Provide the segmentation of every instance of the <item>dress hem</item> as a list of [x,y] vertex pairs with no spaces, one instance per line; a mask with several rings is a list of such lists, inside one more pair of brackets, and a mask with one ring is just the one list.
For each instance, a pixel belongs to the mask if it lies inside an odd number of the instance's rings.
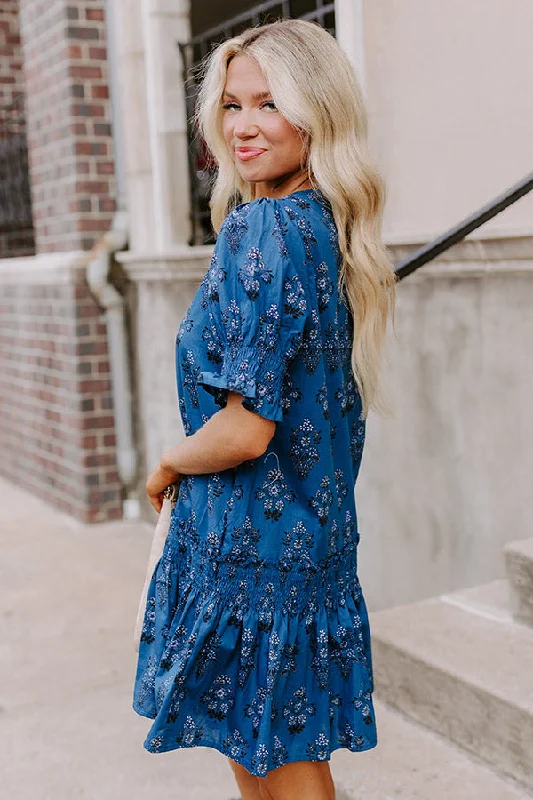
[[[203,747],[216,750],[222,755],[245,767],[250,774],[259,778],[265,777],[265,772],[256,768],[252,767],[250,759],[241,758],[230,756],[221,746],[214,742],[206,740],[201,740],[192,745],[181,745],[177,743],[170,743],[166,745],[162,745],[155,749],[149,747],[147,739],[142,746],[151,754],[160,754],[177,750],[181,750],[192,749],[198,747]],[[364,752],[375,748],[379,742],[376,734],[373,738],[369,738],[367,742],[362,746],[356,747],[351,747],[346,744],[338,744],[330,748],[326,758],[309,758],[304,751],[299,757],[290,757],[281,764],[268,768],[266,774],[276,769],[280,766],[301,761],[316,762],[329,761],[332,753],[341,749],[345,749],[351,752],[356,753]],[[151,718],[148,714],[144,714],[133,709],[141,716]]]

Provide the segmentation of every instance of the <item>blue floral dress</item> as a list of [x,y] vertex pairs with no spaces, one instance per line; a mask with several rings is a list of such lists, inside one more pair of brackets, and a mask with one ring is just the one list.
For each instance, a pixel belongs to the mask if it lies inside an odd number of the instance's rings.
[[350,362],[353,318],[336,288],[340,258],[336,228],[328,201],[316,190],[303,190],[281,199],[262,198],[236,207],[223,223],[209,268],[177,333],[176,354],[179,406],[186,435],[194,434],[226,402],[228,389],[241,393],[244,407],[278,424],[265,454],[219,473],[186,476],[182,481],[165,548],[151,581],[141,639],[134,693],[134,710],[154,720],[144,745],[151,753],[201,745],[215,748],[259,776],[288,762],[328,760],[333,749],[360,751],[374,747],[377,741],[372,698],[373,683],[368,615],[357,575],[358,533],[353,489],[361,460],[365,430],[360,401]]

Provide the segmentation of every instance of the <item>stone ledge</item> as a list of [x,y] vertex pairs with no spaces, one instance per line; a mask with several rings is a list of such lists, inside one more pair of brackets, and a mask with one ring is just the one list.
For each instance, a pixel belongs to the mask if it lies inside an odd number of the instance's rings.
[[84,278],[87,265],[90,258],[90,253],[82,251],[71,251],[63,253],[49,253],[20,258],[12,258],[0,260],[0,285],[51,285],[75,283]]
[[188,281],[201,281],[207,271],[213,250],[213,246],[204,246],[192,247],[184,246],[173,250],[161,253],[148,253],[129,251],[122,251],[116,254],[117,261],[122,264],[129,278],[135,282]]
[[[533,236],[519,236],[514,237],[487,239],[474,239],[468,238],[452,247],[413,275],[409,276],[410,280],[428,277],[466,276],[464,277],[483,276],[490,274],[519,274],[533,272]],[[395,263],[399,263],[423,245],[421,243],[389,245],[388,249]]]
[[[414,273],[408,276],[406,280],[410,283],[419,283],[428,279],[441,279],[452,278],[456,279],[467,278],[483,278],[495,276],[506,276],[533,275],[533,256],[530,261],[472,262],[468,262],[437,260],[422,267]],[[400,259],[394,262],[399,263]]]

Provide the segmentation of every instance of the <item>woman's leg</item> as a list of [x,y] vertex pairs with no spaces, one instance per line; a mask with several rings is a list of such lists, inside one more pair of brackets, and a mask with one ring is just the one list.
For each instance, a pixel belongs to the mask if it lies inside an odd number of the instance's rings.
[[242,800],[271,800],[271,795],[263,793],[267,791],[266,786],[260,786],[258,778],[252,775],[241,765],[229,758],[228,759],[230,766],[233,771],[238,787],[240,791]]
[[229,763],[234,773],[237,784],[240,791],[242,800],[303,800],[335,800],[335,789],[330,769],[329,762],[313,762],[305,761],[288,764],[271,771],[266,778],[258,778],[250,774],[243,766],[228,758]]
[[269,772],[267,777],[258,779],[262,788],[266,788],[270,793],[272,800],[327,800],[335,800],[335,789],[328,762],[319,762],[301,761],[285,765]]
[[320,763],[320,767],[322,770],[323,779],[327,789],[328,793],[328,800],[335,800],[335,796],[336,798],[334,783],[330,768],[330,763],[325,761]]

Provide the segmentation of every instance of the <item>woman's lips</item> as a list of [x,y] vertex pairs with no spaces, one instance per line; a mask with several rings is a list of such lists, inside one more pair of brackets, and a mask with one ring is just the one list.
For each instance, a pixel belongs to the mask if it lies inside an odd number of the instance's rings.
[[239,148],[235,150],[235,152],[237,158],[242,161],[247,161],[251,159],[256,158],[266,151],[260,148]]

